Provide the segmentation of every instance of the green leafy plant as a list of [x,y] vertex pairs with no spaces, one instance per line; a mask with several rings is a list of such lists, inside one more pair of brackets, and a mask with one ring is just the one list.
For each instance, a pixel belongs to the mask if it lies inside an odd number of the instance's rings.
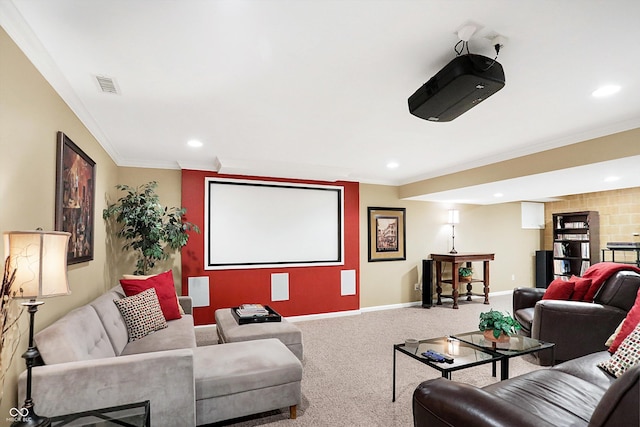
[[174,207],[163,207],[159,202],[159,198],[155,191],[158,184],[154,181],[137,187],[119,184],[116,188],[127,193],[114,204],[109,204],[107,208],[103,210],[103,219],[108,220],[112,218],[121,226],[116,235],[125,240],[123,250],[134,250],[137,255],[136,269],[134,273],[145,275],[154,267],[156,262],[168,259],[171,252],[175,252],[187,244],[189,237],[188,231],[200,232],[198,226],[182,219],[187,209]]
[[470,267],[466,267],[462,266],[458,268],[458,273],[460,277],[468,277],[472,276],[473,272],[473,269]]
[[520,324],[508,313],[503,313],[492,309],[488,312],[480,313],[480,322],[478,327],[480,331],[493,330],[493,335],[496,339],[503,333],[507,335],[514,333],[521,328]]

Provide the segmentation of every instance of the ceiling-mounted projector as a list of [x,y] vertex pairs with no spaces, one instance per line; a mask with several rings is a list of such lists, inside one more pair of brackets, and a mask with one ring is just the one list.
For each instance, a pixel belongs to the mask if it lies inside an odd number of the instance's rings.
[[409,97],[408,102],[410,113],[422,119],[437,122],[449,122],[480,103],[504,87],[505,83],[505,76],[502,66],[493,59],[481,55],[468,54],[458,56],[454,59]]

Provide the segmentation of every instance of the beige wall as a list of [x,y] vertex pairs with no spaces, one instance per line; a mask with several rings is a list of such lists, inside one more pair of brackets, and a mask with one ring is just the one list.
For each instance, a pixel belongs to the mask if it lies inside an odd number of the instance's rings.
[[[422,260],[428,258],[430,253],[448,253],[451,249],[451,226],[447,223],[448,211],[452,206],[437,203],[399,200],[397,187],[361,184],[360,189],[360,285],[361,307],[366,307],[413,302],[421,299],[421,292],[413,290],[415,283],[420,283],[422,276]],[[455,246],[458,252],[476,252],[495,253],[495,261],[490,263],[491,292],[510,290],[517,286],[532,286],[535,281],[534,261],[535,251],[541,248],[542,230],[521,229],[520,202],[488,206],[459,205],[454,207],[460,210],[460,223],[456,228]],[[368,262],[367,207],[406,207],[406,261]],[[475,264],[476,273],[481,275],[481,264]],[[480,285],[474,291],[481,292]],[[450,287],[444,290],[450,294]]]
[[[56,320],[72,309],[91,300],[113,285],[115,277],[106,262],[105,229],[100,213],[105,206],[104,195],[110,192],[117,182],[118,169],[111,159],[63,101],[37,71],[6,34],[4,30],[0,29],[0,169],[0,231],[36,229],[54,230],[54,218],[56,133],[61,130],[97,163],[94,261],[69,266],[69,281],[72,295],[47,299],[36,315],[36,331]],[[25,369],[24,361],[20,356],[26,349],[28,336],[26,312],[21,318],[22,338],[12,364],[8,369],[4,389],[4,395],[0,404],[0,420],[4,420],[10,408],[16,405],[16,376]],[[1,254],[4,260],[4,248],[0,247]]]
[[[640,242],[640,237],[632,235],[640,232],[640,187],[625,189],[566,196],[560,201],[545,204],[545,220],[546,226],[544,238],[544,248],[551,251],[553,247],[552,222],[552,213],[584,211],[590,210],[599,212],[600,224],[600,243],[602,248],[606,247],[607,242]],[[630,252],[624,253],[616,252],[616,261],[635,261],[635,254]],[[607,254],[605,261],[611,261],[610,254]]]

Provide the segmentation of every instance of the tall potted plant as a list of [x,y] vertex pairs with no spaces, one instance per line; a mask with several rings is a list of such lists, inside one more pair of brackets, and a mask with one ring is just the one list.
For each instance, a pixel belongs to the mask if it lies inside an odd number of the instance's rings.
[[188,231],[201,232],[196,224],[182,220],[187,209],[174,207],[163,207],[159,202],[159,198],[155,191],[158,184],[154,180],[146,184],[136,187],[120,184],[115,187],[119,190],[124,191],[125,195],[118,199],[117,203],[111,204],[102,212],[105,220],[113,219],[120,227],[116,234],[125,241],[122,249],[135,251],[137,258],[135,275],[145,275],[154,267],[156,262],[168,259],[171,253],[180,249],[188,242],[189,236]]

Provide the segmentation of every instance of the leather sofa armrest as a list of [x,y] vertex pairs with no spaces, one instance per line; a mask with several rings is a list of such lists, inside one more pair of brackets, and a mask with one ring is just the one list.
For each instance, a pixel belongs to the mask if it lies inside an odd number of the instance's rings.
[[488,427],[506,426],[533,427],[541,427],[552,426],[542,418],[511,404],[493,395],[482,389],[466,384],[459,383],[442,378],[438,378],[423,382],[415,390],[413,396],[413,415],[415,427],[461,426]]
[[537,302],[541,300],[546,290],[542,288],[537,288],[519,287],[514,289],[512,297],[513,303],[513,309],[514,313],[520,309],[534,307]]
[[[555,361],[565,361],[599,351],[606,350],[605,342],[614,331],[618,325],[626,317],[626,312],[615,307],[585,302],[553,300],[541,300],[535,306],[531,337],[543,341],[556,343],[555,350]],[[540,365],[551,365],[550,352],[545,351],[539,354]]]
[[192,313],[193,305],[193,301],[191,296],[178,296],[178,301],[183,310],[185,314],[194,314]]
[[636,366],[628,371],[614,382],[612,384],[601,399],[593,413],[589,425],[591,427],[614,427],[626,425],[633,426],[640,425],[640,407],[637,402],[640,402],[640,366]]
[[[159,421],[168,426],[195,425],[195,383],[193,353],[191,349],[172,350],[47,365],[34,367],[32,371],[32,396],[34,400],[36,412],[40,415],[50,417],[149,400],[151,401],[151,419]],[[18,383],[18,402],[24,402],[26,393],[26,371],[20,375]]]

